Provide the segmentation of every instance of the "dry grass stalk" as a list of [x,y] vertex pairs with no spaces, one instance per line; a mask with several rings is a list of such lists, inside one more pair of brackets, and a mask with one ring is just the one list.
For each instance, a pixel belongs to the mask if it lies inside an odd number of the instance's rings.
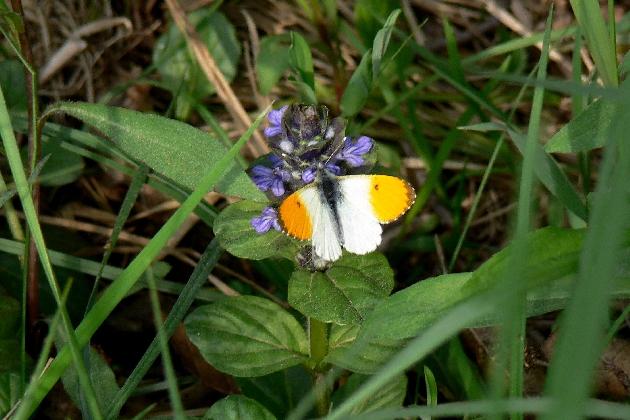
[[[191,49],[196,59],[210,83],[214,85],[219,96],[234,120],[245,130],[253,123],[236,95],[218,67],[214,59],[199,37],[194,28],[188,20],[183,9],[176,0],[166,0],[167,7],[173,18],[175,23],[185,38],[188,45]],[[261,156],[269,151],[265,141],[262,135],[259,131],[255,131],[253,137],[253,141],[249,142],[247,146],[251,154],[255,157]]]
[[[532,30],[528,28],[509,12],[494,0],[482,1],[482,3],[486,10],[507,27],[516,33],[524,37],[528,37],[532,35]],[[557,64],[565,77],[571,77],[572,73],[572,66],[569,59],[565,57],[556,49],[552,47],[549,51],[549,58]],[[535,45],[540,50],[542,50],[542,42],[540,42]]]

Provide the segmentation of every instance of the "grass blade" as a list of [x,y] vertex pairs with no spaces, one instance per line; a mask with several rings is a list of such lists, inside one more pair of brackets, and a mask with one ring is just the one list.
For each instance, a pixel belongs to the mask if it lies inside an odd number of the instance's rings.
[[0,88],[0,131],[5,151],[31,235],[31,239],[35,244],[46,276],[52,292],[61,314],[62,324],[68,335],[71,356],[78,373],[81,384],[85,391],[90,415],[94,418],[98,419],[102,418],[96,397],[86,368],[80,353],[80,348],[62,298],[48,254],[42,231],[37,218],[37,214],[20,154],[11,124],[3,93]]
[[149,289],[152,309],[154,320],[157,330],[157,335],[161,353],[163,367],[167,381],[169,396],[174,413],[174,418],[178,420],[185,420],[184,410],[179,391],[176,374],[174,370],[168,344],[168,338],[164,329],[162,319],[162,311],[160,306],[159,297],[156,289],[154,276],[151,268],[147,268],[147,281],[149,285]]
[[594,60],[600,75],[605,85],[613,86],[617,86],[619,82],[617,72],[617,64],[616,55],[614,47],[615,43],[610,37],[603,18],[598,0],[571,0],[570,3],[579,25],[587,41],[590,53]]
[[[515,291],[511,297],[502,307],[504,323],[504,328],[501,334],[498,366],[494,368],[493,385],[496,394],[501,392],[503,366],[507,366],[509,370],[509,397],[521,398],[523,393],[524,368],[526,285],[523,281],[529,252],[526,236],[531,227],[535,167],[536,167],[537,149],[544,95],[544,89],[540,84],[535,87],[526,142],[524,149],[522,169],[520,180],[514,248],[509,269],[504,274],[505,280],[501,286]],[[547,19],[543,45],[537,73],[537,81],[544,81],[547,69],[549,49],[549,39],[553,14],[553,5]],[[522,419],[522,413],[517,413],[512,416],[513,419]]]
[[[546,387],[549,396],[554,398],[552,409],[543,419],[570,418],[579,418],[583,416],[594,368],[599,355],[605,344],[604,329],[608,315],[608,293],[612,286],[615,267],[620,258],[619,251],[624,239],[625,230],[629,226],[630,218],[627,208],[627,181],[630,177],[630,156],[626,139],[630,125],[625,113],[619,113],[609,134],[609,143],[605,151],[603,163],[600,170],[600,177],[595,196],[590,224],[584,243],[576,288],[562,320],[557,344],[549,371]],[[628,86],[621,88],[628,92]]]

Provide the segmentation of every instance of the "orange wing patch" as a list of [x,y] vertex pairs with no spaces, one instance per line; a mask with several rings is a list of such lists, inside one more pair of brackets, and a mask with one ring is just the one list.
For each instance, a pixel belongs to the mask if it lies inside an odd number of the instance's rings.
[[311,216],[307,208],[302,200],[299,191],[292,194],[281,203],[279,210],[280,222],[287,234],[301,240],[306,240],[312,238],[312,229]]
[[390,223],[397,219],[409,209],[415,200],[415,192],[412,186],[404,180],[396,177],[384,175],[373,175],[369,177],[371,181],[370,192],[370,201],[376,217],[380,223]]

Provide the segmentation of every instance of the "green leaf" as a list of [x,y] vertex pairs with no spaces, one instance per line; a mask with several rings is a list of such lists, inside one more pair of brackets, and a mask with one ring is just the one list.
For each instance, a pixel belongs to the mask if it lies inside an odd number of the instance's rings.
[[[546,284],[577,272],[579,256],[586,231],[550,227],[533,231],[527,235],[528,260],[525,266],[525,278],[521,281],[526,281],[531,289],[541,285]],[[462,293],[469,295],[483,291],[495,286],[505,272],[512,261],[511,256],[512,244],[494,255],[477,269],[470,280],[464,287]]]
[[[119,389],[114,373],[102,356],[89,346],[89,360],[85,361],[87,371],[88,371],[91,383],[93,384],[99,406],[104,412],[110,405],[114,399]],[[65,390],[77,406],[81,407],[81,394],[82,392],[76,369],[71,367],[62,375],[62,380]],[[58,348],[63,347],[59,344]]]
[[252,419],[261,420],[274,420],[277,418],[262,405],[256,401],[241,395],[231,395],[216,402],[205,414],[203,420],[248,420]]
[[560,129],[546,144],[544,148],[549,153],[573,153],[589,151],[596,148],[603,147],[606,143],[609,136],[610,127],[612,126],[614,117],[620,113],[628,114],[630,111],[627,104],[622,102],[618,103],[599,99],[591,104],[567,124]]
[[[432,324],[454,305],[486,291],[497,284],[509,264],[512,246],[508,246],[488,260],[475,273],[457,273],[426,279],[388,297],[374,307],[361,326],[356,339],[352,345],[331,350],[325,361],[357,372],[372,373],[404,346],[407,341]],[[530,233],[526,239],[529,252],[523,281],[527,282],[529,288],[526,312],[529,317],[564,308],[572,290],[585,231],[554,228],[546,228]],[[620,267],[618,271],[619,280],[613,296],[622,297],[630,296],[630,274],[627,267]],[[493,325],[498,321],[494,314],[476,322],[469,327]]]
[[291,45],[289,51],[289,61],[292,68],[297,74],[302,82],[306,84],[313,92],[315,91],[314,74],[313,62],[310,48],[306,40],[297,32],[291,32]]
[[[425,381],[426,391],[427,406],[436,406],[438,398],[438,392],[437,385],[434,374],[432,372],[426,365],[423,368],[424,377]],[[430,417],[427,418],[430,419]]]
[[20,305],[18,301],[11,297],[0,293],[0,321],[0,339],[10,338],[14,338],[19,327],[20,313]]
[[[386,384],[376,393],[361,403],[354,406],[349,414],[357,414],[366,413],[378,409],[384,408],[401,407],[405,398],[407,386],[407,379],[405,375],[398,375]],[[346,384],[336,391],[332,398],[333,406],[338,406],[360,387],[370,377],[359,374],[352,374],[349,378]]]
[[20,346],[16,338],[6,338],[4,339],[0,339],[0,373],[4,373],[16,371],[19,371],[20,367]]
[[[151,114],[147,114],[123,108],[106,106],[99,104],[62,102],[50,108],[47,113],[58,111],[66,113],[94,127],[109,138],[117,147],[137,161],[141,161],[158,173],[191,190],[195,188],[198,182],[219,160],[227,151],[220,141],[202,131],[182,122]],[[266,198],[255,186],[241,167],[234,162],[230,169],[216,187],[217,191],[227,194],[264,202]]]
[[300,100],[302,104],[313,105],[317,104],[317,99],[315,91],[311,86],[304,82],[299,80],[292,80],[292,82],[296,87],[299,93]]
[[388,17],[382,29],[378,31],[374,39],[372,51],[372,73],[373,79],[377,78],[380,72],[380,66],[388,47],[392,32],[399,14],[400,14],[400,9],[395,9]]
[[20,381],[21,381],[19,373],[15,372],[2,372],[0,375],[0,417],[4,417],[20,399],[22,395],[22,392],[20,388]]
[[359,65],[355,70],[350,79],[342,96],[340,103],[341,110],[344,117],[351,117],[359,113],[367,100],[370,91],[372,87],[372,83],[373,75],[371,69],[372,59],[371,50],[368,50],[363,56]]
[[256,58],[256,71],[260,92],[264,95],[268,95],[273,87],[277,84],[283,74],[289,67],[289,53],[287,48],[290,44],[290,38],[288,34],[281,34],[279,35],[270,35],[263,38],[260,43],[260,49]]
[[[455,399],[460,400],[474,400],[483,398],[486,393],[484,382],[476,364],[471,361],[466,354],[458,337],[454,337],[431,354],[432,355],[426,360],[427,365],[432,369],[442,386],[448,389]],[[437,393],[435,396],[437,402]]]
[[243,200],[228,207],[219,214],[214,222],[214,232],[222,247],[232,254],[240,258],[259,260],[272,257],[282,257],[293,261],[298,251],[298,242],[285,234],[272,229],[268,233],[260,234],[255,231],[251,224],[252,218],[259,216],[266,206],[252,201]]
[[187,333],[192,342],[196,345],[205,359],[217,369],[234,376],[249,377],[262,376],[301,363],[308,358],[308,342],[302,326],[287,312],[275,303],[262,298],[251,296],[241,296],[232,298],[213,304],[200,307],[188,316],[185,321]]
[[288,301],[293,307],[308,317],[312,317],[321,321],[342,324],[360,323],[374,306],[381,300],[389,295],[394,285],[393,273],[385,257],[378,253],[372,253],[364,256],[347,254],[325,272],[311,272],[300,270],[294,272],[289,284]]
[[[216,88],[207,78],[197,63],[196,59],[188,48],[185,39],[175,24],[171,24],[169,30],[158,39],[153,50],[153,63],[157,68],[164,84],[175,96],[180,91],[186,93],[177,97],[177,106],[181,108],[177,115],[185,119],[190,111],[192,104],[188,103],[190,99],[198,101],[215,92]],[[241,51],[233,26],[222,13],[214,11],[209,8],[203,8],[189,14],[188,18],[195,27],[198,35],[214,59],[217,65],[228,82],[232,81],[236,75],[238,63]]]
[[18,60],[5,60],[0,62],[0,86],[5,96],[5,100],[8,108],[11,113],[20,112],[26,112],[27,108],[27,97],[25,85],[24,68]]
[[252,398],[264,405],[278,418],[287,418],[287,416],[299,403],[312,387],[312,378],[310,373],[306,371],[304,367],[298,365],[264,376],[253,378],[236,378],[239,387],[245,396]]
[[359,331],[360,325],[358,324],[348,324],[346,325],[332,324],[330,329],[329,336],[329,352],[343,349],[349,347],[353,343],[356,338]]
[[61,148],[59,142],[47,140],[42,143],[42,156],[48,157],[39,174],[39,180],[42,186],[62,186],[74,182],[82,173],[85,165],[82,157],[76,154]]

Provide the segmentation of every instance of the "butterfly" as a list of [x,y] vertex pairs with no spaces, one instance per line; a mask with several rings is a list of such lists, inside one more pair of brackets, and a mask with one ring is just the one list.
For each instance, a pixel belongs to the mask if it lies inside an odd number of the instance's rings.
[[410,208],[416,198],[414,188],[406,181],[397,177],[385,175],[357,175],[337,176],[324,169],[314,182],[296,191],[283,200],[278,209],[280,225],[288,235],[301,240],[311,240],[314,254],[325,261],[334,262],[342,256],[342,248],[351,253],[363,255],[376,250],[382,239],[382,224],[390,223],[396,220]]

